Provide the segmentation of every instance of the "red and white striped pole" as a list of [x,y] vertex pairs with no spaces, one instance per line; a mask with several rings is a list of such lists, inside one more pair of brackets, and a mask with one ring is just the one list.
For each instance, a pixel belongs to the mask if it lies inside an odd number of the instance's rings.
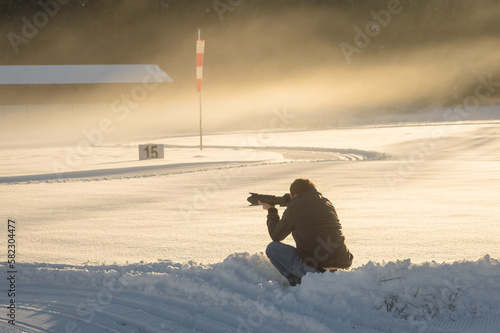
[[199,94],[199,102],[200,108],[199,112],[200,126],[200,150],[204,149],[203,148],[202,135],[202,107],[201,90],[203,69],[203,65],[204,51],[205,41],[201,39],[201,29],[198,29],[198,39],[196,42],[196,69],[197,87],[197,91]]

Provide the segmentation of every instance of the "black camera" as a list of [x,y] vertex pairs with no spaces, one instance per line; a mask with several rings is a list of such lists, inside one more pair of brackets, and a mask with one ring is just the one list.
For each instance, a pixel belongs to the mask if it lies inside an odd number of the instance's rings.
[[251,206],[259,205],[258,201],[259,201],[273,205],[279,204],[282,207],[287,206],[290,201],[291,201],[291,197],[290,194],[286,194],[282,196],[267,195],[254,193],[250,192],[251,195],[247,199],[248,202],[250,202]]

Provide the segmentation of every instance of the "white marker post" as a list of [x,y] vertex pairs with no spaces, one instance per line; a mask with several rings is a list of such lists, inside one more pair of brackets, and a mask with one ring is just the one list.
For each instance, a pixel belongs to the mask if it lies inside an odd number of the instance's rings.
[[200,110],[199,108],[200,132],[200,150],[204,149],[203,148],[202,135],[202,106],[201,89],[203,69],[203,65],[204,51],[205,41],[201,39],[201,29],[198,29],[198,39],[196,43],[196,69],[197,87],[197,91],[199,94],[199,102]]
[[164,159],[164,145],[162,144],[146,144],[144,145],[139,145],[139,160],[152,159]]

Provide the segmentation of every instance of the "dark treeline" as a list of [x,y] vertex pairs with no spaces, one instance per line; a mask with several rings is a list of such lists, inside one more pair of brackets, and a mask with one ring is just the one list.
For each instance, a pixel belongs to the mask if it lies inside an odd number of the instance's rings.
[[[146,0],[138,1],[116,0],[1,0],[0,4],[1,40],[0,59],[1,64],[94,63],[123,63],[142,62],[155,58],[159,53],[168,54],[197,34],[196,28],[209,28],[214,38],[221,39],[233,35],[237,37],[226,40],[238,46],[237,38],[253,45],[258,45],[258,40],[270,36],[299,43],[306,42],[308,38],[321,38],[326,43],[337,44],[344,40],[351,41],[354,25],[362,28],[371,18],[370,11],[386,10],[391,0],[301,0]],[[500,0],[480,0],[476,1],[454,0],[420,1],[403,0],[397,1],[404,10],[402,15],[394,18],[390,28],[392,33],[381,33],[375,42],[385,48],[371,51],[376,54],[392,52],[396,48],[418,48],[426,44],[440,43],[452,40],[491,36],[498,37],[500,33],[498,18],[495,14]],[[479,26],[476,18],[481,20]],[[364,57],[370,56],[365,52]]]

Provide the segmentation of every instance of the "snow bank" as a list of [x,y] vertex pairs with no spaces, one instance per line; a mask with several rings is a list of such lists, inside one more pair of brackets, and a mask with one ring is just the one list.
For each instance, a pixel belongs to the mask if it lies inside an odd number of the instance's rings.
[[[306,275],[301,286],[289,287],[263,254],[240,253],[231,255],[222,262],[211,265],[202,265],[192,262],[181,264],[166,260],[156,262],[123,265],[73,266],[42,264],[19,264],[19,311],[36,309],[51,313],[51,327],[58,327],[55,322],[67,323],[68,316],[76,318],[79,325],[97,324],[104,317],[123,327],[151,332],[190,331],[194,329],[203,332],[393,332],[496,332],[500,319],[500,287],[497,280],[500,275],[500,262],[487,256],[477,261],[462,261],[449,264],[427,263],[416,266],[408,260],[384,263],[370,263],[348,271]],[[25,322],[20,321],[18,327],[34,327],[31,316],[21,316]],[[66,304],[64,309],[56,309],[59,302]]]
[[480,121],[500,120],[499,105],[480,106],[472,110],[465,108],[460,103],[452,107],[445,107],[427,108],[413,111],[407,110],[387,110],[383,108],[376,110],[356,112],[347,111],[340,115],[336,115],[335,119],[328,119],[324,119],[323,123],[330,123],[334,120],[337,125],[344,126],[374,125],[389,124],[393,125],[400,124],[404,124],[433,123],[437,124],[442,123],[454,123]]

